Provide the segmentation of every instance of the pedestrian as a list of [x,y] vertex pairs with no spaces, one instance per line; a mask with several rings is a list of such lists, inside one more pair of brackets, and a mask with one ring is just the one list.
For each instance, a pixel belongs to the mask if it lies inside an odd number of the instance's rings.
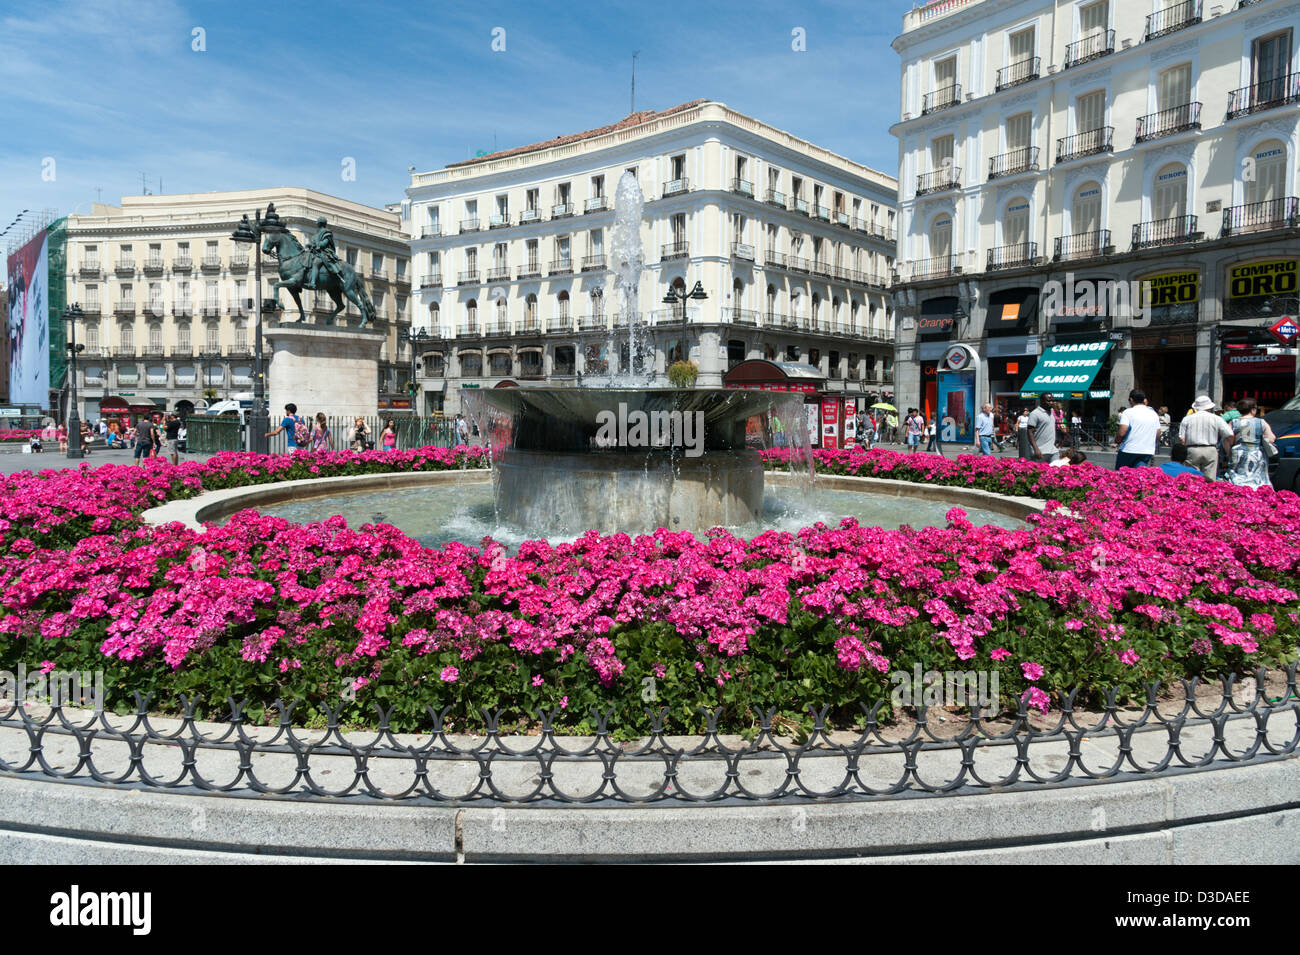
[[1017,455],[1020,460],[1027,460],[1031,458],[1032,450],[1029,434],[1028,409],[1022,408],[1017,415],[1016,423]]
[[1268,453],[1265,446],[1270,446],[1277,440],[1268,423],[1258,417],[1257,401],[1253,398],[1245,398],[1237,402],[1238,417],[1231,424],[1234,436],[1229,465],[1225,478],[1233,484],[1250,487],[1271,487],[1268,471]]
[[910,408],[905,419],[906,435],[906,442],[909,448],[909,453],[916,453],[920,448],[921,439],[924,429],[924,423],[916,409]]
[[932,415],[926,424],[925,433],[928,440],[926,450],[928,452],[934,452],[938,451],[937,445],[938,441],[937,428],[935,419]]
[[1057,457],[1050,462],[1049,466],[1055,467],[1077,465],[1086,462],[1087,458],[1085,454],[1079,450],[1061,447],[1057,453]]
[[318,412],[315,421],[315,428],[311,431],[310,450],[314,453],[326,452],[332,449],[331,434],[327,426],[327,419],[323,412]]
[[994,430],[994,418],[992,405],[985,403],[975,418],[975,425],[979,448],[979,454],[988,455],[992,454],[992,450]]
[[1161,446],[1169,446],[1171,442],[1171,433],[1172,419],[1167,407],[1163,405],[1158,409],[1159,431],[1159,435],[1158,439]]
[[386,423],[385,427],[381,435],[381,443],[383,451],[396,451],[398,442],[394,419],[389,419]]
[[373,443],[370,437],[370,431],[363,417],[359,416],[354,419],[354,425],[350,433],[349,441],[351,449],[355,452],[361,452],[373,449]]
[[1172,445],[1171,452],[1171,460],[1160,465],[1160,470],[1166,474],[1174,477],[1184,474],[1194,475],[1198,478],[1204,480],[1205,476],[1201,470],[1194,466],[1189,466],[1189,447],[1180,440]]
[[1218,474],[1220,446],[1225,443],[1229,449],[1234,441],[1232,428],[1219,415],[1215,414],[1213,400],[1206,395],[1200,395],[1193,402],[1192,413],[1182,419],[1178,432],[1178,441],[1175,446],[1184,445],[1186,463],[1198,469],[1207,479],[1214,480]]
[[1160,423],[1158,412],[1149,406],[1145,393],[1138,389],[1133,389],[1129,396],[1130,407],[1120,415],[1117,436],[1117,451],[1116,470],[1125,468],[1150,466],[1156,452]]
[[462,414],[458,413],[456,416],[455,425],[458,443],[462,445],[468,445],[470,442],[470,435],[468,423]]
[[1050,462],[1056,451],[1056,422],[1053,412],[1056,403],[1051,399],[1045,399],[1040,396],[1039,401],[1027,417],[1027,428],[1032,460]]
[[167,445],[167,453],[172,464],[179,464],[179,436],[181,425],[180,419],[175,415],[168,415],[166,419],[165,430]]
[[188,453],[187,446],[188,429],[185,419],[181,419],[178,429],[177,440],[177,450],[182,453]]
[[149,418],[142,416],[136,422],[134,449],[133,456],[135,463],[142,465],[144,459],[150,455],[153,449],[155,426]]
[[900,443],[899,424],[899,419],[896,411],[890,411],[886,417],[886,440],[892,443]]
[[163,430],[158,422],[154,422],[150,419],[153,426],[151,455],[149,456],[156,458],[161,456],[163,443]]
[[60,424],[57,429],[56,435],[61,453],[66,453],[68,446],[68,431],[65,425]]
[[289,452],[307,447],[310,439],[310,431],[309,427],[303,418],[297,414],[296,403],[285,403],[285,414],[278,427],[266,434],[267,439],[282,433],[286,433],[286,445]]

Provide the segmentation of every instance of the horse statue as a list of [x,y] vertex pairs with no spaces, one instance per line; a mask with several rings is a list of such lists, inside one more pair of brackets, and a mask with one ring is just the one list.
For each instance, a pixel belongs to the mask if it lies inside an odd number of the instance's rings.
[[324,319],[324,324],[333,324],[335,317],[345,309],[345,299],[358,307],[362,316],[360,327],[364,328],[376,319],[376,311],[367,294],[361,278],[348,263],[341,261],[329,268],[316,268],[310,255],[292,234],[286,231],[282,233],[266,233],[261,250],[278,258],[280,280],[272,288],[272,296],[278,302],[278,291],[282,288],[288,289],[298,309],[300,316],[296,323],[305,323],[306,317],[300,294],[304,289],[327,293],[334,302],[334,310]]

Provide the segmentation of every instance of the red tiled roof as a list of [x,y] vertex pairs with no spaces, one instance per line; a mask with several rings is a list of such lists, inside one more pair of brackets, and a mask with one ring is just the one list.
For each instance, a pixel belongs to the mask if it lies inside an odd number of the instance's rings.
[[630,114],[616,123],[583,132],[557,137],[551,140],[531,144],[500,151],[458,162],[449,164],[447,168],[456,168],[576,142],[596,137],[690,109],[709,101],[704,99],[698,99],[661,111],[645,110]]

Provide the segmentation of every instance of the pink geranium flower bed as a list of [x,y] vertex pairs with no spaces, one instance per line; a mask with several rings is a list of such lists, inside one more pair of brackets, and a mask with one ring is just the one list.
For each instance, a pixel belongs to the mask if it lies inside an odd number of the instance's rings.
[[224,454],[202,464],[85,467],[0,478],[0,668],[49,660],[56,669],[104,669],[111,705],[132,705],[137,690],[168,706],[183,692],[219,711],[228,697],[248,700],[255,716],[279,698],[308,718],[340,706],[345,719],[366,720],[378,703],[399,728],[428,727],[428,708],[447,710],[463,725],[498,707],[518,718],[546,707],[579,725],[593,709],[613,709],[624,726],[644,726],[646,706],[664,706],[684,724],[697,721],[699,707],[722,708],[724,727],[747,726],[761,708],[796,713],[813,704],[845,713],[889,698],[893,671],[997,670],[1006,704],[1046,707],[1049,694],[1077,687],[1095,698],[1109,686],[1140,695],[1149,681],[1244,670],[1291,660],[1300,630],[1300,496],[1165,476],[1155,468],[1112,472],[1088,465],[1060,468],[996,459],[853,451],[819,453],[819,471],[973,487],[1047,499],[1047,511],[1014,530],[973,526],[955,506],[943,528],[815,527],[743,540],[717,530],[704,539],[664,530],[642,538],[592,532],[571,544],[526,543],[512,554],[495,541],[428,549],[387,524],[350,529],[340,518],[305,526],[247,511],[202,532],[143,524],[140,512],[163,501],[219,488],[319,476],[485,466],[482,449],[279,455]]

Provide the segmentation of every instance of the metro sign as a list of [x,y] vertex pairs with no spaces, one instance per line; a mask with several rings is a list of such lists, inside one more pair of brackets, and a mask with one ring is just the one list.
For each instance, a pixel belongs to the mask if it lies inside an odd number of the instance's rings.
[[1270,332],[1284,345],[1289,345],[1300,333],[1300,326],[1295,318],[1286,315],[1270,328]]

